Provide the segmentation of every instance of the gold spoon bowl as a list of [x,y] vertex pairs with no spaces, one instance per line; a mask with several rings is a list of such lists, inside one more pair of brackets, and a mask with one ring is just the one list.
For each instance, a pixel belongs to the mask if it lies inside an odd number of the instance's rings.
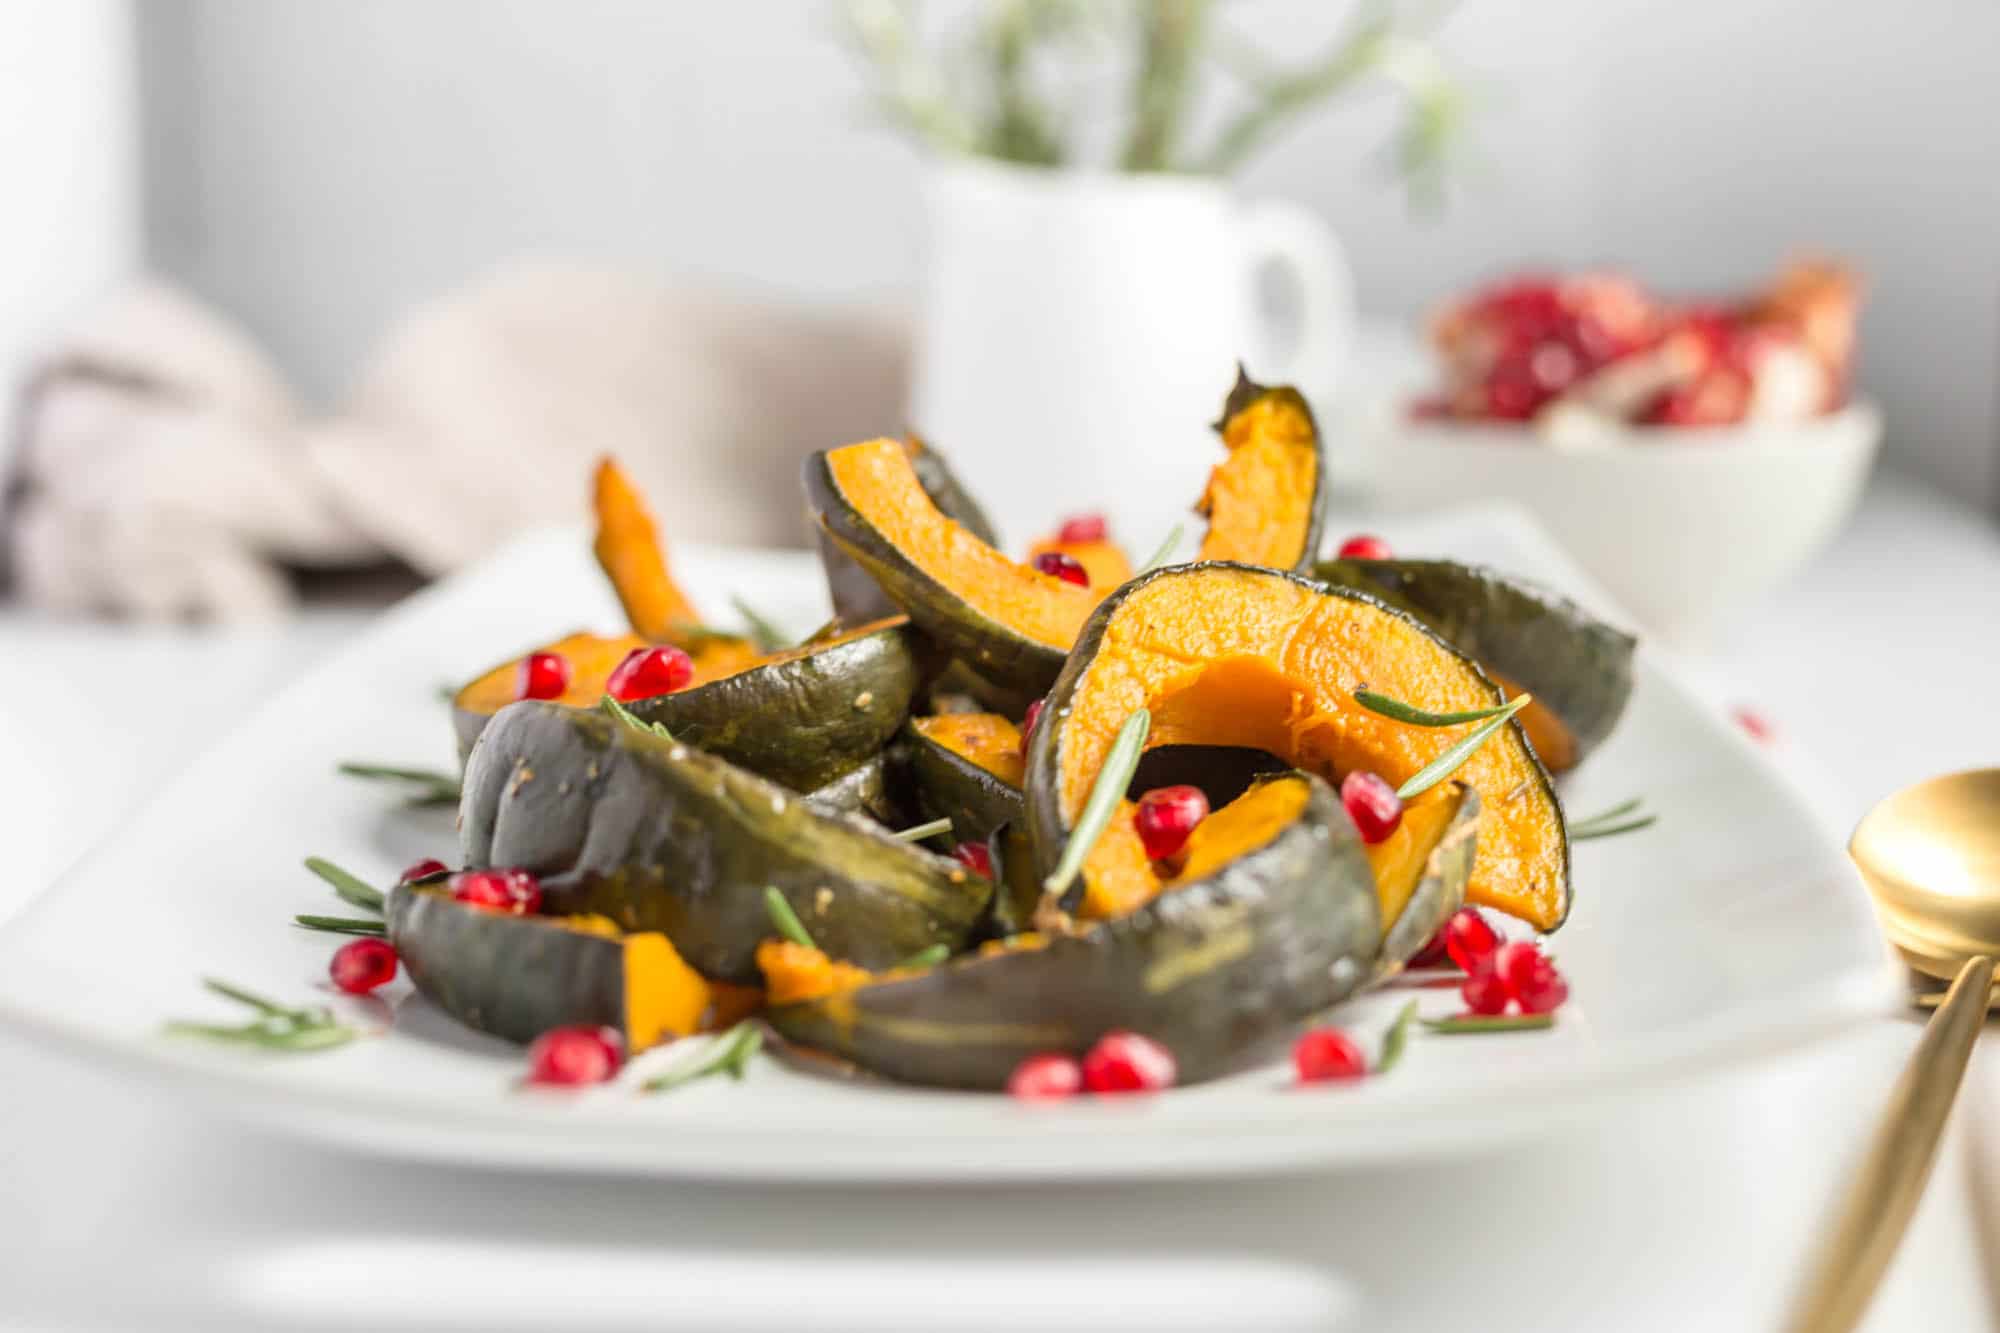
[[1928,976],[1948,980],[1955,977],[1969,956],[2000,953],[2000,769],[1982,769],[1941,776],[1901,790],[1876,806],[1856,828],[1848,847],[1872,894],[1885,934],[1912,968]]

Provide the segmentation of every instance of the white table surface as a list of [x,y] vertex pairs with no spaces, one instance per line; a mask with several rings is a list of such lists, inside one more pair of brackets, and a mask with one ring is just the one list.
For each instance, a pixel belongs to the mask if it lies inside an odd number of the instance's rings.
[[[747,1189],[397,1165],[296,1144],[202,1115],[0,1036],[0,1329],[905,1328],[1005,1327],[1429,1329],[1476,1320],[1485,1329],[1756,1329],[1772,1325],[1811,1233],[1916,1034],[1914,1022],[1886,1021],[1748,1074],[1687,1086],[1617,1112],[1568,1138],[1474,1161],[1251,1182],[1000,1190]],[[1729,630],[1695,667],[1720,706],[1749,704],[1777,724],[1785,754],[1833,829],[1844,829],[1877,797],[1921,775],[2000,760],[2000,713],[1991,700],[2000,647],[2000,534],[1972,513],[1903,484],[1880,483],[1837,546],[1752,623]],[[0,879],[0,918],[19,905],[233,715],[364,625],[364,610],[319,610],[280,630],[212,635],[54,623],[12,610],[0,616],[0,800],[9,872]],[[1970,1135],[2000,1099],[2000,1082],[1967,1104],[1868,1328],[1993,1329],[1976,1226],[1972,1174]],[[170,706],[150,702],[147,684],[163,680]]]

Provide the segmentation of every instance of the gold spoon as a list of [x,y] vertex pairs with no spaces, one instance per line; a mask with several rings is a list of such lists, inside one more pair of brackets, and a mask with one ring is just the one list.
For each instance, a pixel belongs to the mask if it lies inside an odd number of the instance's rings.
[[1995,957],[2000,955],[2000,768],[1939,777],[1902,790],[1877,805],[1859,824],[1848,847],[1873,896],[1885,934],[1910,965],[1928,976],[1954,979],[1893,1090],[1862,1162],[1818,1251],[1785,1328],[1798,1333],[1841,1333],[1858,1323],[1894,1254],[1928,1180],[1943,1129],[1992,997]]

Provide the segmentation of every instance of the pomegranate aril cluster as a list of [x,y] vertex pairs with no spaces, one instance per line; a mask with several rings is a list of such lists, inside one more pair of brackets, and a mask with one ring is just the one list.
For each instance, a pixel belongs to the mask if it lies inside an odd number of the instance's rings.
[[536,652],[524,657],[517,668],[516,698],[527,700],[548,700],[560,698],[566,691],[571,680],[572,670],[568,659],[558,653]]
[[1029,1100],[1063,1099],[1084,1091],[1096,1094],[1144,1093],[1162,1091],[1173,1086],[1178,1075],[1176,1058],[1164,1045],[1139,1033],[1117,1030],[1103,1035],[1079,1061],[1058,1051],[1030,1056],[1015,1067],[1006,1088],[1013,1097]]
[[365,936],[350,941],[335,952],[329,966],[330,979],[339,990],[351,994],[367,994],[394,979],[398,965],[398,956],[395,949],[387,940],[371,936]]
[[1065,519],[1058,530],[1057,541],[1064,544],[1097,542],[1105,540],[1108,530],[1107,519],[1101,514],[1083,514]]
[[1359,831],[1364,842],[1371,845],[1386,841],[1399,827],[1404,807],[1394,788],[1377,774],[1362,769],[1348,773],[1341,783],[1340,794],[1343,805]]

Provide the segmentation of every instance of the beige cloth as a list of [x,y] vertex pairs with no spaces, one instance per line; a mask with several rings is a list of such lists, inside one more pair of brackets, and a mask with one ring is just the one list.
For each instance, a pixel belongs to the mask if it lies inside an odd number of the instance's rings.
[[149,617],[251,618],[283,611],[293,600],[287,569],[355,567],[394,557],[431,576],[462,566],[529,524],[582,518],[591,462],[616,453],[652,497],[669,539],[795,545],[802,541],[797,465],[814,447],[901,430],[908,340],[900,317],[785,308],[585,265],[518,264],[417,311],[389,335],[339,415],[310,419],[259,349],[220,315],[161,285],[131,291],[109,305],[54,350],[19,400],[15,493],[5,534],[16,595],[47,607]]

